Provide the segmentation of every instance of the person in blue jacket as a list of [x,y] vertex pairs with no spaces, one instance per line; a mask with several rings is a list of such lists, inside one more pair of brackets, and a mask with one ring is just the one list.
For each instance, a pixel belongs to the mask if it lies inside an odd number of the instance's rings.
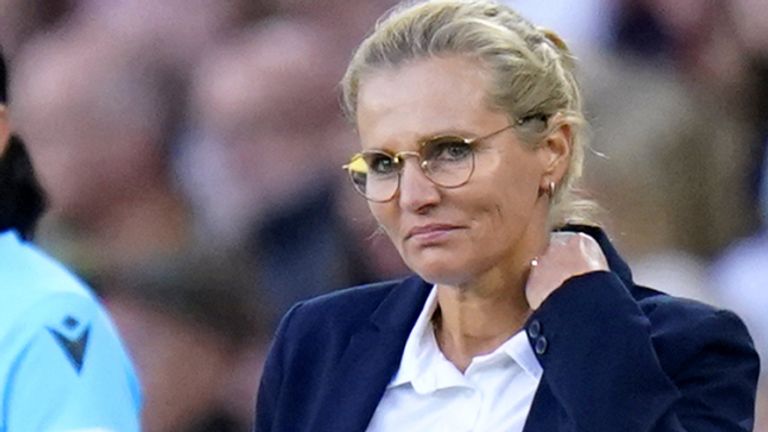
[[507,7],[489,0],[436,0],[403,4],[380,22],[354,55],[342,82],[344,109],[357,130],[362,149],[345,166],[356,190],[369,202],[370,211],[415,275],[407,279],[352,288],[298,303],[282,319],[264,369],[257,402],[256,431],[437,431],[616,432],[749,431],[752,427],[759,361],[746,327],[734,313],[636,285],[630,271],[595,220],[592,204],[576,193],[585,147],[583,110],[572,57],[565,42],[554,33],[534,26]]
[[45,207],[45,195],[35,177],[33,167],[22,140],[11,133],[6,103],[6,66],[0,54],[2,89],[0,100],[0,432],[85,431],[103,431],[132,432],[140,430],[140,413],[141,397],[138,379],[126,351],[110,318],[98,300],[84,284],[63,266],[30,243],[35,226]]

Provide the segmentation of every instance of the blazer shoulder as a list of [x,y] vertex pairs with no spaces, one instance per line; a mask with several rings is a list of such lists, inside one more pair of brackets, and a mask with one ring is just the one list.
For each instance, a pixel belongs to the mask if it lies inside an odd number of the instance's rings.
[[651,321],[677,322],[682,325],[695,325],[708,320],[732,320],[741,321],[739,317],[732,311],[693,299],[673,296],[651,288],[636,285],[634,294],[640,306]]
[[[745,324],[739,316],[734,312],[695,300],[673,296],[649,289],[641,287],[649,295],[638,301],[650,323],[653,342],[659,352],[670,359],[677,360],[683,364],[687,356],[699,355],[697,353],[714,349],[726,350],[742,360],[748,359],[752,363],[756,358],[753,341]],[[670,371],[677,368],[670,365]]]

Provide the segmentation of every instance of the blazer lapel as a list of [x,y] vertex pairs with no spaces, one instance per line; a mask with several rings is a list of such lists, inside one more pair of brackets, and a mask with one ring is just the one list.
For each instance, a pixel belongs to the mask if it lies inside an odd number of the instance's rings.
[[369,322],[361,324],[359,329],[351,338],[348,347],[337,365],[330,371],[331,375],[322,403],[316,416],[317,423],[309,429],[313,431],[356,432],[365,430],[389,382],[398,369],[405,343],[416,320],[423,307],[431,286],[419,278],[411,278],[405,280],[388,294],[371,317]]

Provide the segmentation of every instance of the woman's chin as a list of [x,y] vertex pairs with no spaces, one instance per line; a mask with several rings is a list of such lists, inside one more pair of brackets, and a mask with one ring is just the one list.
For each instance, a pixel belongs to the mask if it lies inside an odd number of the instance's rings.
[[440,262],[438,263],[421,263],[421,265],[411,265],[410,268],[423,279],[429,283],[445,285],[458,285],[466,282],[469,278],[466,269],[459,265],[453,266],[446,262]]
[[477,251],[469,250],[470,246],[462,244],[463,248],[457,245],[452,247],[431,247],[405,248],[401,254],[404,261],[411,270],[427,282],[438,284],[455,285],[466,283],[478,269]]

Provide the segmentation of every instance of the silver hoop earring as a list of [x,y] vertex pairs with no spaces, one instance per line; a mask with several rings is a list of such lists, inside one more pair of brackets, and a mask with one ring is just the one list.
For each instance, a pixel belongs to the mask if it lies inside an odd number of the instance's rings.
[[547,192],[549,196],[550,199],[554,197],[556,190],[556,186],[554,181],[550,181],[548,184],[548,188]]

